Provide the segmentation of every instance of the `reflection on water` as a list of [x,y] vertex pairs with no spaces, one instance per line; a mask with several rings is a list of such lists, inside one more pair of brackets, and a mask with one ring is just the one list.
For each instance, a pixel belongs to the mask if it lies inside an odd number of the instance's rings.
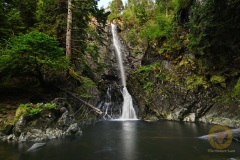
[[136,138],[137,137],[136,126],[134,122],[132,121],[124,121],[126,122],[122,123],[122,127],[120,136],[121,136],[122,149],[123,151],[122,155],[122,159],[134,159],[134,154],[137,149],[136,146],[137,145],[136,142],[137,141]]
[[174,122],[164,121],[157,122],[131,121],[103,121],[87,127],[83,129],[83,136],[75,139],[64,139],[47,142],[47,145],[40,149],[32,152],[26,152],[27,150],[33,143],[23,143],[19,144],[7,143],[0,143],[0,160],[194,160],[233,160],[232,157],[240,157],[240,147],[239,143],[233,142],[229,148],[227,149],[236,151],[233,153],[218,153],[208,152],[209,149],[214,149],[207,140],[203,140],[196,137],[208,134],[209,130],[212,126],[207,124]]

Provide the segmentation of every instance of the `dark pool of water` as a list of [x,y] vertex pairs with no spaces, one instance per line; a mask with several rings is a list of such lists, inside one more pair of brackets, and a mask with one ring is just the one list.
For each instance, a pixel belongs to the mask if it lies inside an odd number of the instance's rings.
[[240,157],[240,147],[239,143],[234,142],[226,149],[229,150],[234,151],[234,153],[210,153],[208,149],[215,150],[209,143],[207,140],[196,138],[197,136],[207,135],[212,125],[192,123],[173,122],[165,121],[154,122],[134,121],[103,121],[94,124],[83,129],[83,136],[73,139],[66,139],[50,141],[43,147],[31,152],[27,152],[27,149],[30,148],[33,143],[25,143],[19,144],[15,143],[0,143],[0,160],[235,160],[231,158]]

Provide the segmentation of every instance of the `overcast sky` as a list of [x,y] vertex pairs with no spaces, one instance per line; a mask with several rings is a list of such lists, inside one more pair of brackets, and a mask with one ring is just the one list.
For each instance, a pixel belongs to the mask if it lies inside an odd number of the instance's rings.
[[[98,6],[100,9],[103,5],[105,9],[108,5],[108,3],[112,1],[113,0],[101,0],[99,1],[98,2]],[[128,1],[126,0],[122,0],[123,4],[126,4],[124,3]]]

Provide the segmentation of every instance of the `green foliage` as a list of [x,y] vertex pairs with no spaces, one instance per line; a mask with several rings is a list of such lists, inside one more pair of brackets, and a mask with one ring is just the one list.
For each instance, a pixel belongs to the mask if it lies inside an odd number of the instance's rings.
[[21,104],[17,109],[15,114],[14,121],[16,121],[22,116],[20,115],[24,115],[27,111],[27,105]]
[[217,76],[215,75],[211,77],[210,81],[215,84],[225,83],[226,78],[222,76]]
[[122,0],[113,0],[110,5],[110,8],[111,12],[108,17],[108,20],[111,21],[114,19],[118,19],[119,18],[121,13],[123,9],[123,5]]
[[140,37],[149,39],[149,41],[152,41],[159,38],[167,37],[171,32],[173,28],[171,21],[169,21],[169,19],[162,15],[159,15],[157,22],[153,22],[146,25],[140,33]]
[[67,25],[65,20],[67,16],[66,9],[67,8],[66,3],[60,3],[60,1],[56,0],[39,0],[37,4],[36,16],[37,22],[35,25],[37,30],[41,32],[45,33],[59,40],[63,48],[64,46],[66,27]]
[[97,62],[99,57],[99,51],[98,53],[99,49],[99,48],[97,44],[93,43],[89,43],[87,46],[86,51],[85,52],[89,53],[94,61]]
[[121,17],[124,23],[123,24],[124,29],[134,29],[137,27],[135,27],[138,23],[138,22],[137,18],[135,14],[132,10],[132,9],[127,6],[123,13]]
[[0,0],[0,38],[0,43],[1,43],[5,42],[6,38],[7,40],[9,36],[10,37],[17,35],[18,35],[22,32],[23,32],[26,26],[23,22],[23,17],[22,19],[20,10],[17,9],[15,5],[6,0]]
[[120,14],[123,9],[123,4],[122,0],[113,0],[111,4],[110,3],[110,8],[112,13]]
[[143,88],[147,90],[152,90],[154,86],[155,85],[151,82],[146,82],[148,83],[144,84]]
[[149,14],[148,10],[146,8],[148,7],[148,3],[145,2],[144,4],[144,1],[141,2],[136,4],[135,4],[134,8],[134,12],[136,16],[136,17],[138,20],[138,24],[141,25],[142,25],[146,22],[147,22]]
[[138,37],[136,36],[137,34],[137,30],[133,28],[134,29],[130,29],[126,34],[126,38],[127,42],[129,42],[132,46],[136,46],[138,43]]
[[32,30],[36,21],[35,13],[36,11],[37,1],[35,0],[16,0],[12,1],[6,0],[0,0],[0,22],[1,20],[0,27],[0,42],[3,42],[10,37],[16,36],[22,34],[20,33],[25,33],[30,30]]
[[15,123],[22,115],[28,117],[32,117],[39,114],[43,111],[49,110],[56,109],[56,107],[57,107],[55,103],[45,103],[47,104],[39,103],[35,104],[29,103],[25,104],[20,104],[16,111],[14,118]]
[[238,48],[240,48],[240,45],[236,43],[240,40],[238,34],[240,27],[239,23],[240,23],[239,9],[240,5],[240,1],[234,0],[219,1],[213,0],[208,0],[204,1],[195,1],[192,12],[193,14],[191,18],[190,22],[188,26],[190,27],[189,42],[188,46],[190,51],[197,55],[200,55],[207,58],[209,62],[211,62],[212,67],[214,67],[221,70],[223,66],[231,66],[233,61],[235,60],[238,53]]
[[175,25],[174,22],[174,12],[172,12],[173,8],[172,7],[168,7],[169,11],[167,15],[165,12],[165,8],[161,5],[164,3],[159,3],[153,4],[155,3],[151,0],[142,0],[138,1],[134,0],[132,0],[128,2],[122,15],[121,14],[121,18],[123,21],[123,28],[128,30],[127,31],[126,35],[125,33],[125,38],[131,45],[136,46],[140,46],[148,44],[155,43],[162,38],[170,37],[170,35],[173,30]]
[[187,89],[188,88],[190,90],[198,89],[200,87],[206,88],[205,89],[209,87],[209,85],[205,78],[203,76],[193,75],[186,78]]
[[234,97],[239,96],[240,96],[240,77],[234,87],[233,92],[233,96],[236,96]]
[[170,75],[163,71],[165,70],[157,63],[155,63],[153,64],[139,67],[134,73],[134,74],[138,79],[141,84],[143,84],[143,88],[147,90],[151,90],[155,87],[154,86],[155,81],[168,81],[170,79]]
[[191,4],[192,0],[173,0],[172,2],[172,6],[173,6],[175,10],[185,9],[186,8]]
[[44,106],[45,109],[47,110],[56,109],[57,105],[54,103],[46,103]]
[[59,47],[59,43],[51,37],[45,34],[38,32],[32,32],[25,35],[15,37],[11,39],[7,47],[0,56],[1,57],[0,62],[0,73],[4,73],[4,76],[33,76],[37,78],[41,82],[43,82],[45,77],[51,79],[55,73],[59,73],[64,69],[68,68],[68,62],[64,54],[63,49]]
[[154,64],[143,66],[139,67],[134,73],[138,74],[143,73],[150,73],[150,72],[155,70],[156,68],[157,70],[161,69],[161,67],[158,63],[154,63]]
[[170,78],[169,74],[162,72],[164,73],[158,73],[155,75],[155,79],[156,78],[159,80],[166,81],[170,79]]
[[77,82],[81,85],[78,87],[74,89],[76,90],[73,90],[81,96],[81,97],[88,98],[92,98],[93,95],[95,90],[97,87],[95,82],[89,78],[88,77],[80,76],[81,75],[73,70],[70,70],[69,73],[72,77],[75,77],[73,78],[79,81]]
[[179,66],[190,66],[194,64],[193,60],[189,58],[184,58],[180,61]]
[[81,77],[82,81],[81,82],[81,89],[80,93],[81,97],[88,98],[92,98],[92,97],[94,94],[94,92],[97,87],[95,83],[96,82],[94,82],[89,78],[85,77]]

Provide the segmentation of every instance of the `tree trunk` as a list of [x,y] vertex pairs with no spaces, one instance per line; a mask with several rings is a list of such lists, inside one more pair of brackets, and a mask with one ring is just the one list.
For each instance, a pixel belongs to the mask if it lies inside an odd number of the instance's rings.
[[67,21],[67,25],[66,40],[66,55],[69,60],[71,60],[72,55],[71,50],[71,37],[72,21],[72,0],[68,0],[68,8]]

